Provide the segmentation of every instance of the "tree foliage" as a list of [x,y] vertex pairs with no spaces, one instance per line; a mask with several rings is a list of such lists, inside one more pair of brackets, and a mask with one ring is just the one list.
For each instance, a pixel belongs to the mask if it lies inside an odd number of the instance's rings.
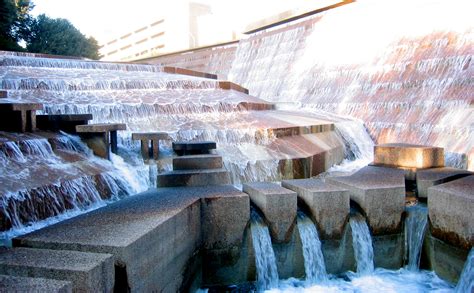
[[18,42],[24,39],[29,33],[29,27],[33,19],[29,13],[34,6],[29,0],[0,0],[0,49],[5,50],[23,50],[23,48],[17,44]]
[[97,41],[91,37],[87,38],[66,19],[52,19],[41,13],[33,22],[30,27],[30,34],[27,40],[27,50],[30,52],[60,55],[79,56],[94,59],[99,59],[98,51],[99,47]]
[[35,18],[30,15],[30,11],[34,7],[33,3],[28,0],[0,0],[0,50],[26,51],[18,44],[24,40],[27,52],[86,57],[93,59],[100,59],[98,51],[99,47],[97,42],[94,38],[85,36],[67,20],[59,18],[57,19],[50,18],[43,14]]

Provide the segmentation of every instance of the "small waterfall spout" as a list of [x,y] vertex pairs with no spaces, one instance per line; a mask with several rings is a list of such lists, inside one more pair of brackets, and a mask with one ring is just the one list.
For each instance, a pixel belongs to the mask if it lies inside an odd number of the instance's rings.
[[279,278],[277,268],[275,255],[273,249],[269,230],[261,218],[256,211],[252,211],[252,215],[251,230],[253,246],[255,252],[257,276],[257,290],[262,291],[277,287]]
[[317,230],[314,224],[309,217],[308,217],[303,213],[299,211],[298,216],[297,225],[302,243],[306,278],[306,283],[313,284],[319,282],[325,281],[328,279],[323,255],[322,253],[321,244]]
[[474,248],[471,248],[470,252],[467,258],[460,278],[455,291],[457,293],[470,292],[474,292]]
[[350,225],[352,230],[353,246],[357,268],[357,273],[361,275],[372,273],[374,270],[374,256],[371,237],[368,226],[366,222],[364,217],[359,214],[350,218]]
[[407,212],[407,216],[405,224],[405,254],[408,261],[407,268],[412,271],[418,270],[422,246],[428,218],[427,215],[427,208],[420,205],[408,208]]

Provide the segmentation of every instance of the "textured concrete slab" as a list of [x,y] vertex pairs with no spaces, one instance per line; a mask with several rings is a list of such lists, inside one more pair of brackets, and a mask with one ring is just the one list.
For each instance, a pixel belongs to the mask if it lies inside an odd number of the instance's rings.
[[92,114],[67,114],[63,115],[36,115],[37,123],[37,128],[49,131],[64,131],[70,133],[76,133],[76,125],[86,125],[89,121],[93,119]]
[[55,114],[53,115],[49,114],[47,115],[37,115],[37,119],[39,123],[40,120],[51,121],[66,121],[70,122],[71,121],[88,121],[93,119],[93,115],[91,114]]
[[40,103],[15,102],[3,101],[0,100],[0,111],[29,111],[42,110],[44,106]]
[[100,123],[98,124],[78,125],[76,127],[76,131],[79,133],[100,133],[105,132],[122,130],[126,130],[126,124],[120,123]]
[[342,187],[349,190],[350,198],[360,206],[365,213],[373,235],[394,233],[400,231],[401,227],[401,216],[405,207],[405,171],[393,168],[367,166],[350,176],[326,178],[326,182],[332,184]]
[[113,292],[114,275],[113,260],[112,255],[108,254],[104,254],[74,251],[26,248],[12,248],[0,252],[0,274],[22,277],[35,277],[71,281],[74,292]]
[[228,171],[222,168],[223,169],[212,169],[190,170],[176,170],[159,174],[157,177],[157,186],[162,187],[194,186],[222,185],[230,184],[230,175]]
[[189,155],[177,157],[173,158],[173,170],[184,170],[205,169],[219,169],[223,168],[223,163],[221,155],[211,154],[205,154],[203,155]]
[[[165,287],[174,292],[178,291],[186,273],[187,264],[203,241],[210,247],[226,247],[239,242],[244,231],[236,228],[232,233],[232,227],[241,226],[247,219],[248,208],[237,208],[232,210],[232,203],[248,207],[248,196],[231,186],[205,186],[207,187],[165,188],[154,189],[125,199],[105,207],[17,238],[13,240],[14,246],[23,246],[53,249],[60,249],[107,253],[114,255],[116,267],[124,268],[131,291],[140,292],[162,291]],[[201,198],[208,201],[209,208],[201,208]],[[201,233],[201,225],[206,232]]]
[[288,180],[282,181],[282,186],[297,192],[298,196],[308,207],[312,216],[316,222],[318,227],[318,231],[322,239],[341,239],[343,235],[344,229],[348,219],[350,210],[350,199],[349,192],[346,188],[331,184],[315,179],[299,179],[295,180]]
[[245,94],[249,94],[249,90],[239,85],[229,81],[219,81],[218,84],[219,88],[227,90],[233,90],[241,92]]
[[243,191],[249,195],[251,200],[263,213],[268,222],[272,238],[278,243],[290,241],[294,226],[297,212],[297,193],[274,183],[260,182],[254,182],[243,184]]
[[426,198],[428,195],[428,188],[437,185],[449,182],[469,175],[473,175],[473,173],[469,171],[465,170],[447,167],[440,168],[433,168],[422,170],[418,170],[416,173],[416,182],[418,194],[418,197],[422,198]]
[[132,140],[161,140],[170,139],[169,134],[164,132],[135,132],[133,133],[132,134]]
[[189,154],[208,154],[210,150],[216,149],[216,143],[212,141],[201,141],[199,142],[173,142],[172,145],[173,150],[179,155]]
[[213,79],[217,79],[217,75],[204,72],[197,71],[183,68],[167,66],[165,66],[164,68],[163,66],[163,71],[167,73],[177,74],[193,76],[198,77]]
[[419,145],[405,144],[382,144],[374,147],[374,164],[376,165],[411,168],[423,168],[444,167],[444,148]]
[[60,293],[68,293],[72,292],[73,287],[71,282],[40,278],[19,277],[3,275],[0,275],[0,292],[37,292]]
[[464,249],[468,249],[474,246],[474,180],[474,176],[469,176],[443,184],[428,188],[428,207],[431,226],[431,231],[434,237],[441,239],[447,243]]

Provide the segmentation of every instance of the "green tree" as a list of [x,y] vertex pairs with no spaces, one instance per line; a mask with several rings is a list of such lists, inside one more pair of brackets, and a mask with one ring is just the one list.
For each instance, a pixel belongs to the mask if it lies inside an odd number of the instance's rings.
[[34,6],[33,3],[28,0],[0,0],[0,50],[15,50],[19,51],[24,50],[18,43],[19,42],[27,37],[29,33],[29,27],[33,19],[29,13]]
[[52,19],[41,13],[31,24],[29,30],[29,35],[26,40],[27,46],[27,51],[35,53],[42,53],[59,55],[78,56],[93,59],[99,59],[100,57],[98,51],[99,47],[97,41],[91,37],[87,38],[66,19]]

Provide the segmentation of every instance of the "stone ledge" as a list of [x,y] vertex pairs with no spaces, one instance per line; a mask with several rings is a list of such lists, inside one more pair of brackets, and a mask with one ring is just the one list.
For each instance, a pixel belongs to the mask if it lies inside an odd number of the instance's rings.
[[223,185],[230,184],[230,176],[228,171],[223,168],[219,169],[212,169],[190,170],[176,170],[160,174],[157,177],[157,186],[162,187],[196,186],[217,185]]
[[132,140],[161,140],[170,139],[168,133],[164,132],[135,132],[133,133],[132,134]]
[[100,123],[98,124],[78,125],[76,127],[76,131],[79,133],[100,133],[105,132],[122,130],[126,130],[126,124],[120,123]]
[[199,77],[211,79],[216,79],[217,81],[217,75],[204,72],[197,71],[183,68],[167,66],[163,67],[163,69],[164,73],[178,74]]
[[68,293],[73,291],[72,283],[68,281],[64,281],[48,279],[40,278],[20,277],[0,275],[0,292],[37,292],[60,293]]
[[173,170],[185,170],[206,169],[219,169],[223,168],[222,156],[214,154],[204,154],[202,155],[187,155],[173,158]]
[[440,239],[449,244],[464,249],[468,249],[474,246],[474,192],[474,176],[469,176],[456,180],[443,184],[428,188],[428,204],[429,216],[431,224],[431,231],[434,237]]
[[249,94],[249,90],[239,85],[229,81],[219,81],[218,84],[219,88],[226,90],[233,90],[241,92],[245,94]]
[[328,177],[325,182],[342,187],[348,190],[350,195],[351,200],[355,201],[363,210],[366,214],[368,223],[372,231],[372,235],[398,233],[401,228],[402,213],[404,212],[405,204],[405,171],[399,169],[379,167],[367,166],[352,175],[343,177]]
[[466,170],[457,169],[448,167],[441,168],[434,168],[422,170],[418,170],[416,173],[416,181],[418,193],[418,197],[422,198],[426,198],[428,195],[428,188],[437,185],[449,182],[469,175],[473,175],[473,173]]
[[423,168],[444,167],[444,148],[419,145],[405,144],[393,144],[383,144],[374,146],[374,165],[410,168]]
[[35,277],[71,281],[75,292],[91,292],[95,291],[106,292],[113,292],[114,275],[112,255],[84,252],[61,250],[40,249],[28,248],[12,248],[0,252],[0,273],[10,275],[21,277]]
[[0,111],[31,111],[42,110],[43,108],[43,104],[37,103],[12,102],[8,102],[0,101]]
[[307,205],[318,227],[318,231],[320,235],[321,239],[341,239],[348,219],[350,208],[350,198],[348,190],[346,188],[326,183],[321,180],[313,179],[299,179],[295,180],[283,180],[281,185],[298,193],[298,197]]
[[272,237],[277,243],[288,242],[290,241],[295,223],[297,211],[297,197],[296,193],[288,189],[282,187],[274,183],[258,182],[243,184],[243,191],[249,195],[251,200],[263,213],[268,223]]

